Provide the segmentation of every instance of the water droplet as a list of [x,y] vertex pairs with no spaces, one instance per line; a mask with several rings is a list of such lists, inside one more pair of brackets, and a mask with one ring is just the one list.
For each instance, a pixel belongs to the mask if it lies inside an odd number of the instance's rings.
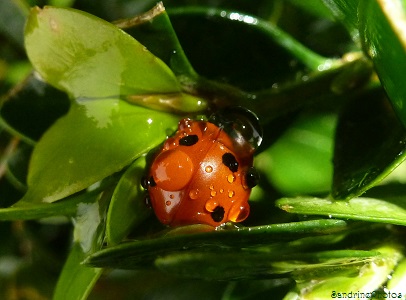
[[205,167],[205,171],[208,173],[211,173],[213,171],[213,167],[209,165]]
[[205,205],[205,209],[210,212],[213,212],[214,211],[216,207],[218,207],[219,204],[217,200],[213,199],[209,200],[208,200]]
[[224,192],[224,189],[220,189],[219,192],[222,193]]
[[235,181],[235,177],[234,174],[230,174],[227,176],[227,180],[229,183],[233,183]]
[[248,216],[250,211],[250,209],[247,203],[243,203],[240,205],[236,204],[232,206],[229,212],[229,220],[233,222],[241,222],[245,220]]
[[231,191],[228,191],[228,197],[231,198],[235,195],[235,192],[233,190],[229,190]]
[[174,199],[174,194],[171,194],[169,195],[170,199]]
[[212,185],[211,184],[209,188],[211,189],[209,190],[214,190],[214,186]]
[[168,200],[168,202],[167,200],[165,204],[168,206],[172,205],[171,204],[171,201]]
[[210,194],[212,197],[216,196],[216,191],[212,190],[211,190]]
[[194,200],[198,198],[199,190],[197,189],[193,190],[192,189],[189,193],[189,197]]

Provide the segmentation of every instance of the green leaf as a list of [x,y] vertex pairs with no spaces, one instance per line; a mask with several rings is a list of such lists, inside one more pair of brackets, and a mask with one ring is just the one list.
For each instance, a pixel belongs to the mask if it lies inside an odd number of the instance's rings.
[[137,159],[125,172],[118,183],[111,200],[108,211],[106,229],[106,238],[108,244],[116,244],[123,240],[131,230],[144,221],[151,211],[146,205],[145,200],[146,193],[141,186],[141,180],[145,173],[146,160],[144,156]]
[[283,135],[268,149],[257,156],[255,163],[258,169],[264,173],[276,189],[286,195],[316,193],[329,191],[331,186],[333,170],[331,162],[332,157],[333,139],[336,121],[336,116],[332,114],[306,114],[299,117]]
[[405,35],[406,29],[406,6],[405,1],[399,0],[376,0],[372,1],[368,0],[360,0],[359,15],[359,25],[361,40],[365,53],[372,59],[377,73],[382,84],[389,97],[394,108],[401,120],[404,126],[406,126],[406,87],[404,83],[406,78],[404,70],[406,70],[406,39]]
[[390,292],[391,291],[399,293],[406,294],[406,260],[404,257],[397,265],[389,280],[387,284],[387,288]]
[[212,250],[230,247],[251,247],[257,245],[261,245],[290,240],[301,237],[329,234],[335,232],[339,232],[347,228],[346,222],[339,220],[315,220],[311,221],[296,222],[244,228],[233,230],[228,230],[200,233],[189,234],[169,235],[159,238],[129,242],[108,248],[95,253],[87,258],[85,262],[90,265],[98,267],[108,267],[130,269],[135,269],[152,263],[156,257],[186,249],[191,250]]
[[95,194],[101,193],[99,192],[101,191],[97,189],[91,192],[73,196],[65,199],[56,203],[28,203],[24,201],[20,201],[10,207],[0,209],[0,220],[32,220],[56,216],[74,216],[77,212],[78,205],[82,203],[86,204],[94,199]]
[[335,150],[334,151],[334,173],[332,195],[335,199],[348,199],[358,196],[375,185],[394,170],[406,157],[405,147],[406,139],[406,131],[396,116],[391,106],[385,97],[382,90],[375,89],[363,95],[355,101],[350,101],[343,111],[337,126]]
[[75,229],[74,230],[74,243],[60,275],[54,292],[53,299],[73,299],[77,300],[81,299],[85,300],[90,293],[94,285],[100,276],[103,270],[98,268],[90,268],[79,263],[87,256],[95,251],[99,250],[102,246],[104,238],[104,232],[106,220],[106,212],[111,194],[111,190],[93,196],[93,203],[81,203],[77,205],[77,213],[74,218]]
[[28,182],[28,191],[23,200],[29,202],[52,202],[77,192],[118,171],[163,141],[170,130],[176,126],[178,119],[174,116],[168,114],[156,112],[140,107],[131,105],[123,101],[115,99],[85,101],[83,105],[73,104],[68,114],[57,121],[44,135],[34,149],[29,167]]
[[[402,257],[399,245],[384,245],[374,250],[381,252],[381,255],[374,259],[360,268],[356,274],[333,276],[327,276],[322,280],[317,281],[311,280],[304,282],[298,284],[300,291],[300,299],[321,299],[340,298],[355,299],[370,298],[373,296],[372,292],[378,289],[387,281],[388,277],[392,272],[397,263]],[[377,298],[384,298],[385,292],[380,295],[376,291]]]
[[60,275],[54,292],[53,299],[85,300],[92,290],[93,287],[102,273],[103,269],[97,268],[91,268],[81,265],[81,262],[85,256],[82,249],[78,243],[74,243]]
[[276,201],[276,205],[280,208],[288,212],[293,213],[311,215],[324,215],[330,217],[344,219],[361,220],[371,222],[387,223],[406,226],[406,206],[403,197],[386,199],[360,198],[351,199],[347,201],[341,200],[335,200],[307,197],[299,197],[295,198],[282,198]]
[[159,269],[172,274],[189,278],[193,278],[217,280],[237,280],[251,278],[263,278],[271,275],[283,277],[290,273],[294,276],[302,276],[312,274],[312,279],[316,279],[316,272],[319,277],[323,275],[332,274],[332,272],[355,272],[352,270],[369,261],[380,253],[375,251],[339,250],[337,251],[330,251],[283,255],[283,251],[271,253],[271,252],[260,253],[253,251],[201,252],[182,252],[171,254],[157,258],[155,264]]
[[180,88],[175,76],[169,68],[159,59],[153,55],[140,43],[114,25],[87,13],[71,9],[48,7],[41,9],[36,7],[31,10],[27,23],[25,33],[25,43],[28,56],[35,68],[47,82],[61,90],[65,91],[75,98],[91,98],[118,97],[122,95],[164,93],[180,92]]

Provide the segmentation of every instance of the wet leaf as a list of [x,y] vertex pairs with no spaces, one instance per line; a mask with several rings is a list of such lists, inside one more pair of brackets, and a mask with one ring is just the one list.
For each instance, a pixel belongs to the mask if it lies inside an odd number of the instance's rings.
[[106,220],[106,211],[111,195],[111,191],[107,190],[108,191],[101,194],[97,194],[93,196],[93,202],[89,203],[79,203],[77,206],[77,212],[73,219],[75,224],[74,235],[74,243],[60,275],[53,296],[54,299],[62,299],[69,295],[69,299],[81,299],[85,300],[90,293],[94,285],[104,270],[97,268],[90,268],[80,263],[86,256],[98,250],[102,247],[104,239],[104,232]]
[[283,277],[290,274],[303,277],[305,273],[314,275],[310,278],[316,279],[316,272],[319,277],[329,275],[335,272],[355,273],[357,268],[369,261],[375,256],[379,255],[379,252],[371,251],[339,250],[341,251],[329,251],[300,254],[286,255],[280,252],[268,253],[260,253],[253,251],[241,251],[235,252],[231,251],[223,252],[191,252],[170,254],[156,259],[155,264],[159,269],[180,276],[191,278],[222,280],[237,280],[251,278],[264,278],[272,276],[270,275]]
[[29,203],[22,201],[18,202],[12,206],[7,208],[0,208],[0,220],[32,220],[56,216],[74,216],[77,211],[77,206],[81,203],[87,203],[94,199],[94,195],[100,193],[100,191],[96,190],[91,192],[73,196],[63,200],[56,203],[48,204],[50,203]]
[[25,44],[28,56],[34,67],[46,81],[57,88],[65,91],[75,98],[93,98],[118,97],[122,95],[164,93],[180,92],[180,88],[178,82],[170,69],[159,59],[153,55],[140,43],[114,25],[85,12],[71,9],[48,7],[41,9],[37,7],[32,9],[27,22],[25,33]]
[[171,128],[176,126],[178,118],[168,114],[156,112],[115,99],[106,99],[87,102],[82,105],[78,104],[73,104],[68,114],[57,121],[44,135],[38,143],[33,151],[28,178],[28,191],[23,199],[27,202],[52,202],[77,192],[118,171],[163,141]]
[[249,247],[257,245],[262,245],[274,243],[280,241],[286,241],[301,237],[327,234],[340,231],[346,229],[347,225],[344,221],[336,220],[316,220],[312,221],[296,222],[253,227],[250,227],[233,230],[227,230],[203,233],[170,235],[159,238],[129,242],[104,249],[90,256],[86,259],[86,263],[93,266],[102,267],[109,267],[129,269],[135,269],[141,266],[149,265],[154,261],[156,257],[187,249],[190,250],[213,250],[225,247]]

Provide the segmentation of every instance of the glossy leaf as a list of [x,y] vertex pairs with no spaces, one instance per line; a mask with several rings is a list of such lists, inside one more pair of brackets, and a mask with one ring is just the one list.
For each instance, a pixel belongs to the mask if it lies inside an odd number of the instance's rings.
[[102,267],[109,267],[129,269],[138,268],[152,263],[156,257],[185,249],[192,250],[196,249],[201,250],[218,249],[218,247],[248,247],[281,241],[284,241],[307,236],[328,234],[346,229],[346,222],[339,220],[313,220],[315,221],[294,222],[290,223],[269,225],[263,226],[242,228],[237,230],[227,230],[203,233],[172,235],[154,239],[129,242],[104,249],[90,256],[86,259],[86,263],[93,266]]
[[406,8],[405,1],[399,0],[377,0],[373,1],[365,0],[361,0],[358,12],[359,16],[359,26],[362,45],[364,50],[374,63],[375,68],[381,82],[394,108],[401,120],[404,126],[406,126],[406,88],[404,84],[405,80],[406,60],[406,39],[405,35],[406,27]]
[[406,226],[406,204],[403,197],[386,199],[360,198],[354,198],[347,201],[305,197],[298,197],[296,198],[284,198],[280,199],[275,203],[278,207],[288,212],[309,215],[322,215],[335,218],[346,219],[361,220],[371,222],[387,223]]
[[282,251],[271,253],[260,253],[253,251],[235,252],[229,251],[225,252],[195,252],[191,251],[184,253],[176,253],[157,258],[155,265],[160,269],[167,272],[188,278],[192,278],[222,280],[238,280],[250,278],[263,278],[271,275],[276,276],[286,276],[290,274],[294,277],[304,277],[306,273],[311,276],[313,280],[317,279],[316,274],[320,277],[330,275],[335,272],[355,273],[356,269],[372,259],[375,256],[379,255],[379,252],[373,251],[364,251],[342,250],[340,251],[330,251],[309,253],[293,254],[283,255]]
[[39,78],[34,74],[30,74],[26,79],[10,92],[0,110],[0,120],[11,132],[16,134],[30,144],[34,144],[42,135],[58,118],[67,113],[69,106],[69,100],[66,94],[52,87]]
[[334,131],[337,117],[332,114],[313,114],[309,115],[303,115],[288,128],[284,134],[268,149],[257,156],[256,161],[257,168],[264,173],[277,190],[287,195],[317,193],[329,191],[331,186],[333,170],[331,162],[332,155]]
[[163,141],[170,130],[176,126],[178,118],[168,114],[155,112],[141,107],[131,105],[123,101],[113,99],[88,101],[82,105],[78,104],[73,104],[68,114],[57,121],[44,135],[36,146],[32,155],[28,177],[28,191],[23,200],[29,202],[52,202],[77,192],[106,177],[120,170],[135,159]]
[[93,200],[96,194],[100,193],[100,191],[96,189],[96,190],[91,192],[73,196],[69,198],[63,200],[56,203],[48,204],[50,203],[28,203],[24,201],[20,201],[10,207],[0,209],[0,220],[32,220],[56,216],[66,216],[70,217],[76,215],[78,205],[87,203]]
[[344,110],[337,126],[336,141],[334,153],[334,173],[332,195],[335,199],[347,199],[358,196],[379,182],[396,168],[405,158],[406,131],[397,118],[392,108],[387,100],[381,90],[372,91],[364,95],[356,101],[351,101]]
[[100,276],[103,270],[98,268],[90,268],[85,266],[80,263],[86,256],[100,249],[103,243],[104,232],[106,220],[106,212],[110,197],[112,192],[108,191],[101,194],[97,194],[93,199],[93,203],[81,203],[77,205],[77,213],[74,218],[75,227],[74,232],[74,243],[60,275],[54,292],[53,299],[64,299],[68,294],[69,299],[81,299],[85,300],[90,293],[94,285]]
[[142,178],[145,174],[146,161],[145,156],[139,158],[131,165],[128,168],[122,176],[113,194],[108,211],[106,229],[106,238],[108,244],[117,244],[125,238],[129,232],[142,222],[150,214],[151,209],[147,207],[145,201],[146,193],[141,186],[141,182]]
[[47,82],[60,89],[65,91],[75,98],[94,98],[117,97],[124,95],[179,92],[180,88],[175,77],[172,72],[161,60],[154,56],[141,44],[114,25],[87,13],[78,10],[49,7],[42,9],[37,7],[32,9],[27,22],[25,33],[25,43],[28,56],[35,68]]

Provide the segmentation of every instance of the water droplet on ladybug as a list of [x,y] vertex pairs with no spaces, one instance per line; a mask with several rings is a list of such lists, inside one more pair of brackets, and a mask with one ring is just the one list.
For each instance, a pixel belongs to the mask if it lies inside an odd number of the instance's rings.
[[171,204],[171,200],[170,202],[169,200],[165,202],[166,206],[170,206]]
[[235,177],[234,174],[230,174],[227,176],[227,180],[229,183],[233,183],[235,181]]
[[245,220],[248,216],[250,212],[250,209],[248,203],[241,204],[236,204],[231,207],[228,217],[229,216],[230,221],[235,222],[241,222]]
[[205,171],[208,173],[211,173],[213,171],[213,167],[209,165],[205,167]]
[[217,193],[215,192],[217,191],[211,190],[210,194],[212,197],[216,196]]
[[233,190],[229,190],[231,191],[228,191],[228,197],[231,198],[235,195],[235,192]]
[[174,199],[175,195],[174,197],[174,194],[171,194],[169,195],[170,199]]
[[193,189],[195,190],[191,190],[189,193],[189,197],[194,200],[197,199],[198,199],[199,191],[198,189]]
[[[185,152],[177,150],[169,150],[165,151],[158,155],[151,169],[151,176],[155,181],[156,184],[162,189],[168,191],[178,191],[184,188],[192,179],[194,171],[194,167],[193,162],[189,156]],[[152,182],[150,184],[152,187]]]
[[208,200],[205,205],[205,209],[210,212],[213,212],[219,204],[217,200],[213,199],[209,200]]

